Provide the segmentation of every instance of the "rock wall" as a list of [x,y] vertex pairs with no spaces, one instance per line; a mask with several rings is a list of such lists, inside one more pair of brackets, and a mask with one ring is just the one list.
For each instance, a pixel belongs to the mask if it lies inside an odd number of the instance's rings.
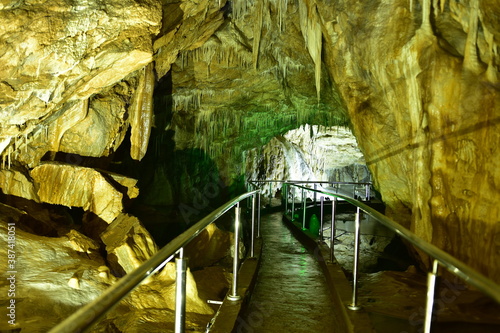
[[328,2],[308,1],[309,9],[318,11],[322,19],[325,55],[324,60],[345,101],[356,136],[378,188],[394,219],[413,230],[417,235],[454,255],[498,282],[500,278],[498,259],[500,253],[499,188],[500,181],[498,144],[499,140],[500,90],[498,74],[500,60],[497,49],[500,34],[498,1],[407,1],[403,0],[354,2],[341,0]]

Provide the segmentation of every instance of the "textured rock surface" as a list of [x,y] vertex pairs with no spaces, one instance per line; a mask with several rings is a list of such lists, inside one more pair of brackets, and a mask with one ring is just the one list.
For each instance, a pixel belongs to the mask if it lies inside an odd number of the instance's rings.
[[[2,129],[0,135],[0,152],[6,156],[14,153],[16,158],[33,166],[48,151],[65,151],[94,156],[102,156],[119,145],[127,127],[125,117],[125,102],[119,99],[120,94],[110,94],[104,91],[152,61],[152,36],[158,33],[161,25],[161,7],[157,1],[104,1],[92,0],[75,3],[68,0],[55,0],[48,4],[44,1],[2,3],[0,14],[2,25],[0,33],[0,76],[2,80],[0,84],[0,114],[2,118]],[[123,82],[118,89],[134,89]],[[76,135],[80,140],[82,133],[85,140],[75,144]]]
[[[42,202],[63,205],[70,207],[81,207],[94,213],[110,224],[119,215],[123,208],[122,202],[124,195],[128,192],[122,193],[108,179],[113,177],[95,170],[95,169],[56,163],[44,163],[33,169],[30,173],[36,185],[38,196]],[[136,195],[136,190],[132,189],[131,192]],[[128,184],[133,188],[135,184]],[[124,177],[120,177],[117,179],[124,179]]]
[[[15,291],[17,325],[10,326],[5,319],[0,322],[0,330],[5,331],[17,328],[25,328],[32,332],[46,332],[58,322],[69,315],[79,307],[95,298],[107,288],[116,279],[109,272],[102,257],[99,253],[99,246],[96,242],[73,230],[60,237],[45,237],[27,233],[21,229],[20,221],[26,213],[8,206],[0,205],[0,240],[4,245],[0,250],[0,255],[7,259],[7,227],[7,223],[14,223],[16,227],[15,234],[15,245],[16,261],[14,274],[16,278]],[[3,277],[0,287],[1,294],[0,303],[3,308],[7,306],[9,300],[7,296],[10,285]],[[7,267],[7,261],[3,260],[0,265],[2,273],[10,271]]]
[[137,218],[126,214],[120,214],[106,229],[101,235],[101,239],[106,246],[106,250],[108,257],[108,262],[117,274],[123,275],[131,272],[141,264],[152,256],[158,249],[148,231],[145,229]]
[[500,268],[498,264],[500,227],[498,202],[500,198],[498,158],[500,94],[497,73],[500,58],[497,51],[499,27],[498,22],[498,2],[460,1],[396,1],[359,2],[335,1],[333,6],[318,6],[319,11],[325,22],[331,22],[332,30],[326,30],[325,61],[342,94],[353,125],[353,129],[380,192],[395,219],[409,227],[420,237],[451,253],[500,282]]

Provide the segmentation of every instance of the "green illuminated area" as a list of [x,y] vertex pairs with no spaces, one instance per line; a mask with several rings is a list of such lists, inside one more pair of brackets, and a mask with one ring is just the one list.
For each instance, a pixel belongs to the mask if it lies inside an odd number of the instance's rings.
[[321,72],[320,87],[316,86],[317,71],[303,40],[290,37],[298,33],[297,27],[292,25],[279,34],[270,33],[262,38],[272,39],[271,47],[260,50],[258,66],[254,68],[252,52],[243,46],[244,40],[234,41],[239,29],[233,25],[225,25],[200,48],[182,52],[168,74],[160,81],[155,90],[155,127],[152,132],[145,164],[150,171],[148,177],[145,201],[149,203],[174,206],[192,202],[196,192],[202,192],[205,186],[216,179],[223,189],[219,198],[211,200],[208,206],[214,208],[222,200],[244,190],[246,151],[266,145],[272,138],[305,124],[313,124],[327,126],[348,126],[349,121],[334,82],[330,78],[326,69]]

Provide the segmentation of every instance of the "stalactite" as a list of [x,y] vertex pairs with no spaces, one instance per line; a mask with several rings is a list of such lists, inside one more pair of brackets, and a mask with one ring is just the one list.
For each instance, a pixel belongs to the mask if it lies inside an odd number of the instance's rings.
[[481,70],[477,54],[477,37],[478,31],[479,11],[478,0],[471,0],[470,4],[469,21],[469,25],[465,48],[464,53],[464,68],[474,73],[478,74]]
[[302,34],[304,38],[306,46],[315,65],[315,80],[317,95],[318,104],[320,100],[321,84],[321,64],[322,42],[322,33],[319,15],[317,12],[317,8],[315,5],[311,7],[307,7],[302,1],[299,5],[300,23]]
[[152,126],[153,110],[153,95],[155,80],[153,63],[149,63],[141,72],[138,84],[135,91],[132,103],[130,107],[131,143],[130,153],[132,158],[136,160],[141,160],[146,153]]
[[483,31],[486,42],[487,43],[490,55],[488,63],[488,67],[486,71],[486,76],[489,81],[495,84],[498,83],[498,73],[496,69],[495,63],[495,59],[498,55],[497,46],[495,43],[495,37],[493,33],[488,30],[484,23],[484,20],[481,13],[479,13],[479,18],[482,24]]
[[438,12],[443,13],[445,8],[446,2],[446,0],[431,0],[433,1],[432,6],[434,10],[434,15],[436,18],[439,14],[440,13]]
[[12,150],[13,152],[12,146],[9,146],[8,149],[7,157],[8,163],[8,169],[12,168],[11,167],[11,162],[12,164],[11,158]]
[[251,8],[255,5],[253,0],[233,0],[232,3],[232,14],[234,19],[237,20],[244,16],[244,15],[248,13],[249,8]]
[[257,0],[256,13],[257,18],[254,23],[254,30],[253,32],[254,36],[252,52],[253,64],[254,69],[257,69],[258,63],[259,52],[263,21],[263,4],[264,0]]
[[278,0],[278,5],[277,3],[278,11],[279,25],[279,29],[280,31],[284,31],[284,25],[285,19],[284,19],[286,15],[288,4],[288,0]]
[[422,30],[431,34],[432,34],[432,30],[430,22],[431,6],[430,0],[422,0],[422,27],[421,25]]

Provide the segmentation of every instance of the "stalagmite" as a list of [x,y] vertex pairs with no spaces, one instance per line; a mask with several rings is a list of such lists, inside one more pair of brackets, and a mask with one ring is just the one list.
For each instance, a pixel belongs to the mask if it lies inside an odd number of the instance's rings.
[[150,132],[151,132],[153,113],[153,96],[155,79],[153,62],[142,69],[139,79],[138,85],[135,92],[130,110],[130,114],[131,118],[130,122],[131,126],[131,148],[130,153],[132,158],[136,160],[141,160],[146,153],[149,141]]

